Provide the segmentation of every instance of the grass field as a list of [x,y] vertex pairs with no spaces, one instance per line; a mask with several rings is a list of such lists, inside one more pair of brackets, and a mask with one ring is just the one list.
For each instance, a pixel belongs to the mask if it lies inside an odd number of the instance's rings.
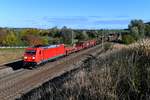
[[4,63],[5,63],[15,60],[21,59],[23,56],[24,49],[20,48],[22,49],[15,49],[17,48],[13,49],[12,48],[10,49],[0,49],[0,65]]

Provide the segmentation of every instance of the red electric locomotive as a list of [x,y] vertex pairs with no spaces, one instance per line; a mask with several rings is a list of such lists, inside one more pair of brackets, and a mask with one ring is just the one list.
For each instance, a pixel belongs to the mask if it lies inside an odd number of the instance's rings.
[[27,48],[24,55],[24,65],[38,65],[49,60],[50,60],[66,55],[66,52],[64,44],[62,44],[58,45],[44,46],[39,46]]

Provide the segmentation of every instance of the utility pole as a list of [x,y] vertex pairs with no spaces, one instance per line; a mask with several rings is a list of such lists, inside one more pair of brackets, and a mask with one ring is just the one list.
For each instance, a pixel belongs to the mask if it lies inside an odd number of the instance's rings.
[[72,35],[72,46],[74,43],[74,34],[73,29],[71,33]]
[[104,49],[104,45],[103,47],[104,43],[103,44],[104,40],[103,39],[104,35],[102,32],[102,49]]

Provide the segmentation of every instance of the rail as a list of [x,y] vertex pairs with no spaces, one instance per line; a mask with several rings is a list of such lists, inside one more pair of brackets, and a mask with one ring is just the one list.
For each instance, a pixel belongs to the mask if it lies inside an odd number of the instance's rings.
[[27,48],[27,46],[0,46],[0,49],[12,49],[15,48],[13,49],[22,48]]

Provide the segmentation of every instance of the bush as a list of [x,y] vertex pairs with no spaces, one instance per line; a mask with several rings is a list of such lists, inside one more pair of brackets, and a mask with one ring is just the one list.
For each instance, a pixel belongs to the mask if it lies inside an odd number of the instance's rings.
[[112,49],[112,44],[111,43],[108,43],[104,44],[104,50],[106,51],[110,49]]
[[136,41],[134,37],[130,35],[123,35],[122,38],[122,42],[126,44],[130,44]]

